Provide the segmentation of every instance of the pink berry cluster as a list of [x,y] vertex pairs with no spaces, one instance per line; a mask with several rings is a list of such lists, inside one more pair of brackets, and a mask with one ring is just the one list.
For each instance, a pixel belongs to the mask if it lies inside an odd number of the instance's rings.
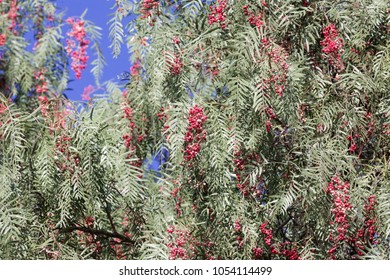
[[127,258],[125,253],[123,251],[121,241],[119,238],[113,238],[112,242],[111,242],[110,247],[115,253],[117,261],[118,260],[125,260]]
[[[123,244],[122,240],[119,238],[113,238],[112,242],[110,242],[110,247],[115,253],[117,261],[118,260],[123,260],[127,259],[126,249],[125,251],[124,248],[123,248],[125,244]],[[126,231],[122,234],[126,237],[129,238],[131,238],[131,234]],[[127,253],[131,253],[131,250],[128,250]]]
[[[64,105],[59,103],[54,99],[49,99],[45,94],[41,94],[36,97],[38,101],[40,111],[42,115],[47,123],[49,129],[49,133],[52,134],[56,130],[61,129],[65,129],[66,125],[66,116],[70,113],[69,108],[61,105]],[[37,86],[36,87],[37,92],[41,93],[45,93],[47,89],[46,86],[46,81]],[[41,74],[35,74],[38,81]]]
[[272,120],[276,119],[277,117],[272,107],[267,107],[265,110],[265,112],[268,117],[268,118],[265,123],[266,128],[267,132],[270,132],[272,128]]
[[48,92],[48,89],[46,80],[45,75],[45,71],[43,70],[41,70],[37,72],[34,72],[34,78],[37,83],[38,83],[36,87],[36,93],[40,94],[44,94]]
[[166,112],[166,108],[162,107],[158,113],[157,114],[158,119],[163,122],[165,123],[168,119],[168,116]]
[[383,133],[385,135],[390,135],[390,123],[387,123],[382,125]]
[[95,90],[94,86],[90,85],[88,85],[88,86],[84,88],[83,93],[81,95],[81,99],[85,101],[90,101],[91,99],[91,93]]
[[18,5],[17,0],[12,0],[10,9],[7,16],[10,21],[11,21],[11,25],[7,28],[11,31],[13,31],[15,35],[17,34],[16,29],[15,31],[17,24],[17,12],[19,9]]
[[79,161],[80,161],[79,157],[76,153],[71,151],[70,148],[72,137],[64,135],[60,135],[56,140],[54,155],[56,159],[55,160],[57,166],[60,170],[60,171],[64,173],[64,172],[68,171],[73,174],[75,167],[79,166]]
[[183,198],[179,196],[180,188],[178,187],[176,188],[175,188],[170,192],[171,196],[175,203],[175,207],[174,208],[178,217],[182,215],[181,203],[182,203]]
[[[92,234],[83,232],[83,231],[78,230],[76,231],[77,235],[79,244],[84,248],[88,248],[93,254],[98,255],[100,254],[102,250],[102,246],[100,241],[96,239],[96,236]],[[89,228],[93,228],[95,219],[91,216],[86,216],[84,223],[83,221],[83,226]]]
[[[146,136],[140,129],[136,127],[134,120],[134,114],[133,110],[129,105],[126,99],[128,94],[124,94],[123,99],[124,100],[121,105],[121,107],[124,113],[123,117],[128,121],[127,125],[128,131],[122,135],[126,148],[129,152],[125,158],[129,159],[136,155],[137,149],[136,143],[141,143]],[[131,161],[130,164],[139,168],[142,164],[142,159],[140,158],[135,161]],[[142,177],[142,173],[140,172],[138,177]],[[143,120],[147,123],[147,118]]]
[[0,34],[0,46],[4,46],[6,42],[6,35],[4,34]]
[[169,260],[175,260],[180,259],[182,260],[193,259],[195,249],[193,245],[194,243],[194,239],[187,230],[182,230],[176,229],[172,224],[166,230],[169,235],[170,241],[166,244],[169,249]]
[[[283,256],[288,259],[291,260],[301,260],[301,257],[300,257],[297,249],[291,246],[291,243],[287,241],[280,244],[279,245],[279,250],[278,254],[281,256]],[[292,248],[287,248],[288,246]]]
[[264,26],[264,22],[262,20],[262,14],[260,13],[257,15],[256,15],[251,11],[249,11],[249,7],[250,6],[247,5],[243,6],[244,14],[244,15],[248,17],[248,22],[252,25],[258,27],[256,28],[261,28],[259,27]]
[[[242,194],[247,197],[252,193],[255,198],[260,199],[262,194],[261,190],[256,188],[256,186],[251,186],[248,179],[249,174],[246,168],[247,165],[254,162],[257,163],[261,162],[261,158],[260,158],[259,154],[254,153],[248,154],[244,156],[242,150],[239,150],[234,153],[234,172],[236,177],[237,183],[237,187]],[[260,181],[261,181],[261,178],[256,178]]]
[[[352,154],[355,153],[360,157],[365,145],[370,141],[374,135],[377,129],[376,125],[376,121],[374,116],[375,115],[368,111],[364,111],[364,120],[366,124],[364,129],[357,127],[355,128],[355,132],[350,132],[350,133],[347,137],[347,138],[349,142],[348,148],[348,152]],[[346,123],[345,121],[341,127],[342,128],[343,128],[348,124],[347,120]]]
[[300,257],[297,249],[292,246],[291,242],[287,241],[279,244],[272,244],[273,234],[272,229],[268,228],[267,227],[268,223],[264,223],[260,226],[260,230],[264,237],[264,242],[270,249],[270,253],[274,255],[278,255],[288,259],[291,260],[301,260],[301,257]]
[[358,139],[360,135],[358,134],[354,134],[356,135],[348,135],[347,138],[349,142],[349,146],[348,150],[351,154],[355,152],[357,149],[356,139]]
[[165,108],[163,106],[157,114],[158,119],[163,122],[162,133],[167,141],[170,142],[168,135],[166,135],[166,131],[168,130],[170,126],[167,123],[169,119],[169,115],[167,114],[168,108]]
[[40,110],[43,117],[47,117],[48,115],[49,100],[48,100],[47,96],[41,95],[39,96],[37,96],[38,101]]
[[0,115],[4,114],[4,113],[7,109],[7,107],[4,103],[0,103]]
[[215,23],[219,23],[222,29],[225,29],[227,26],[226,18],[227,0],[218,0],[218,5],[212,6],[210,8],[211,14],[207,17],[209,18],[208,23],[211,25]]
[[375,206],[377,203],[375,194],[368,197],[368,203],[364,206],[365,216],[364,227],[368,233],[371,244],[374,240],[374,236],[376,231],[375,227],[376,219]]
[[207,117],[204,112],[204,109],[196,104],[189,110],[189,114],[188,118],[189,124],[187,128],[187,131],[184,138],[185,142],[185,154],[184,158],[186,161],[190,161],[195,158],[198,153],[200,152],[201,148],[201,143],[205,141],[207,133],[204,127],[205,122],[207,121]]
[[234,164],[235,166],[234,171],[237,181],[237,186],[240,191],[244,196],[248,196],[249,194],[249,190],[245,187],[247,186],[242,183],[243,182],[241,174],[245,169],[246,161],[244,157],[241,155],[243,154],[241,150],[239,150],[235,152],[234,157]]
[[68,18],[66,23],[71,24],[72,30],[66,34],[71,38],[66,39],[67,44],[66,49],[67,53],[71,56],[72,62],[71,67],[74,72],[77,79],[81,78],[82,71],[86,69],[88,58],[87,53],[87,49],[90,41],[86,39],[87,35],[85,31],[84,25],[84,21],[77,19],[72,18]]
[[255,259],[260,259],[263,254],[263,249],[259,247],[254,247],[253,249],[252,247],[252,252],[254,256]]
[[365,218],[363,227],[358,230],[356,236],[348,238],[348,241],[355,250],[358,255],[361,256],[363,255],[366,247],[374,244],[378,242],[375,238],[376,230],[376,220],[375,205],[377,204],[375,195],[368,196],[368,202],[365,204],[364,209]]
[[234,223],[234,230],[237,235],[238,235],[236,239],[238,244],[238,248],[243,248],[244,242],[243,240],[242,227],[240,222],[237,218]]
[[137,60],[130,68],[130,75],[133,76],[139,76],[140,72],[142,67],[141,66],[140,60]]
[[130,157],[132,156],[130,155],[134,153],[136,148],[132,143],[133,138],[133,134],[132,133],[135,128],[135,124],[133,120],[133,111],[131,107],[126,103],[125,102],[122,104],[122,108],[124,112],[124,114],[123,118],[127,119],[128,120],[128,124],[129,132],[126,132],[123,136],[122,134],[122,138],[125,142],[126,149],[131,152],[131,154],[127,156]]
[[273,237],[272,229],[271,228],[267,229],[267,227],[268,223],[266,222],[260,226],[260,231],[264,236],[264,242],[270,249],[270,253],[273,254],[277,254],[279,253],[274,245],[272,245],[272,241]]
[[174,53],[173,60],[168,61],[168,64],[170,68],[170,72],[171,74],[176,76],[180,74],[181,73],[184,66],[183,63],[180,58],[180,55]]
[[364,115],[364,117],[367,122],[366,129],[367,133],[367,137],[370,138],[371,138],[376,128],[376,124],[374,116],[371,112],[367,111],[366,111]]
[[271,246],[272,242],[273,235],[272,230],[273,229],[267,229],[268,223],[266,222],[260,226],[260,231],[264,236],[264,241],[267,246]]
[[237,219],[234,223],[234,231],[237,232],[241,232],[241,228],[242,228],[239,220]]
[[332,198],[333,202],[333,206],[331,210],[334,216],[334,222],[331,222],[332,227],[334,225],[338,228],[336,229],[337,235],[336,240],[332,233],[330,236],[330,241],[333,242],[333,246],[328,252],[331,258],[334,259],[336,258],[335,253],[339,246],[339,244],[347,239],[346,235],[349,227],[348,216],[348,212],[353,208],[349,201],[350,197],[349,194],[350,184],[347,182],[342,182],[338,176],[334,176],[331,181],[328,185],[326,191]]
[[338,70],[342,71],[344,68],[344,64],[341,59],[341,55],[344,50],[343,48],[344,44],[343,39],[339,37],[338,32],[334,24],[329,24],[328,26],[324,27],[322,31],[324,38],[320,43],[322,47],[322,52],[327,55],[329,64],[333,66]]
[[[262,83],[258,86],[262,89],[267,92],[273,89],[274,92],[280,97],[282,97],[284,92],[287,85],[287,77],[289,66],[287,62],[288,56],[287,51],[282,47],[278,45],[272,44],[270,40],[266,38],[262,38],[262,46],[265,51],[266,55],[272,63],[271,64],[270,74],[269,78],[263,79]],[[267,94],[268,98],[271,97]]]
[[141,15],[140,18],[143,19],[149,19],[149,24],[150,26],[154,26],[154,24],[156,21],[155,15],[157,15],[157,17],[160,13],[158,10],[158,8],[160,4],[158,0],[143,0],[141,4],[140,5],[140,11]]
[[172,42],[176,45],[179,45],[180,43],[180,38],[175,36],[172,38]]

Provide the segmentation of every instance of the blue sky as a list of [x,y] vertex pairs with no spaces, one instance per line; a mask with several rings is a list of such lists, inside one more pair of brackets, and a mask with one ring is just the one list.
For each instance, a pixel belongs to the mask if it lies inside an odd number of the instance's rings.
[[[115,0],[59,0],[57,2],[60,9],[66,11],[66,18],[71,16],[78,17],[87,9],[88,9],[86,16],[84,18],[91,21],[96,25],[102,28],[102,38],[100,44],[107,63],[101,81],[103,82],[112,79],[118,81],[117,76],[125,71],[129,71],[130,66],[129,57],[126,49],[122,48],[121,54],[118,58],[114,59],[112,55],[112,51],[109,47],[110,43],[109,36],[109,26],[107,23],[111,17],[110,15],[115,11],[111,8],[115,5]],[[90,72],[92,67],[89,65],[94,59],[93,51],[89,50],[88,54],[89,58],[87,69],[83,72],[81,80],[77,80],[74,75],[73,71],[70,71],[70,77],[73,81],[69,83],[68,87],[74,90],[64,92],[71,100],[81,100],[81,95],[85,87],[89,85],[95,85],[94,77]]]

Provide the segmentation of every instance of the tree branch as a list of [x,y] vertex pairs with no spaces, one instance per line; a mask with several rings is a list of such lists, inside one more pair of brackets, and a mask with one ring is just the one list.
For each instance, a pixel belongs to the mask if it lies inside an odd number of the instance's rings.
[[117,232],[110,232],[105,230],[89,228],[85,227],[73,226],[69,227],[63,228],[57,228],[60,232],[61,233],[69,233],[78,230],[86,233],[103,236],[120,239],[125,242],[133,244],[135,243],[135,241],[128,237],[124,235]]

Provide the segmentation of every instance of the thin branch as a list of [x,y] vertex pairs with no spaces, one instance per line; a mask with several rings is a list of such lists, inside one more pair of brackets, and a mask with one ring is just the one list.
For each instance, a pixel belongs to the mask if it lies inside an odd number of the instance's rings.
[[113,231],[115,232],[113,233],[117,233],[117,231],[111,215],[110,209],[109,208],[108,203],[105,199],[106,204],[105,211],[109,220],[111,226]]
[[60,233],[69,233],[77,230],[91,234],[109,237],[114,238],[118,238],[125,242],[133,244],[135,243],[135,241],[128,237],[117,232],[110,232],[105,230],[89,228],[85,227],[73,226],[69,227],[63,228],[58,228],[56,229],[60,231]]

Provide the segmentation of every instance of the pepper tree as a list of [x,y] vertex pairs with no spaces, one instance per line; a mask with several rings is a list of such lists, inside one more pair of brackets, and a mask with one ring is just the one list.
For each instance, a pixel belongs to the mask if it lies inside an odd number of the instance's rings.
[[[119,0],[114,3],[112,18],[109,22],[111,45],[114,57],[127,48],[132,65],[129,71],[130,80],[125,85],[112,81],[105,83],[106,94],[74,110],[66,109],[56,75],[63,74],[66,86],[68,55],[73,62],[71,66],[79,76],[85,63],[86,45],[99,37],[97,29],[85,23],[83,19],[71,19],[69,49],[60,46],[63,39],[38,26],[53,22],[47,19],[30,27],[44,33],[37,39],[38,49],[30,53],[31,61],[21,62],[8,39],[23,41],[23,33],[11,34],[12,29],[2,33],[6,50],[1,62],[10,91],[19,98],[15,103],[3,98],[1,110],[2,211],[0,215],[0,257],[9,258],[194,259],[388,259],[390,227],[389,144],[390,127],[389,70],[390,65],[389,34],[389,7],[386,1],[305,1],[291,0],[193,1]],[[104,62],[95,43],[98,56],[94,62],[96,76]],[[48,42],[41,51],[54,53],[35,60],[44,37]],[[3,1],[3,14],[11,14],[13,1]],[[4,16],[2,26],[27,17]],[[48,7],[55,7],[51,1],[30,1]],[[32,79],[34,71],[23,71],[23,66],[35,70],[38,78]],[[32,7],[20,2],[20,11]],[[24,72],[17,80],[12,71]],[[55,25],[60,31],[63,22],[59,20]],[[128,20],[133,13],[139,16],[133,20]]]

